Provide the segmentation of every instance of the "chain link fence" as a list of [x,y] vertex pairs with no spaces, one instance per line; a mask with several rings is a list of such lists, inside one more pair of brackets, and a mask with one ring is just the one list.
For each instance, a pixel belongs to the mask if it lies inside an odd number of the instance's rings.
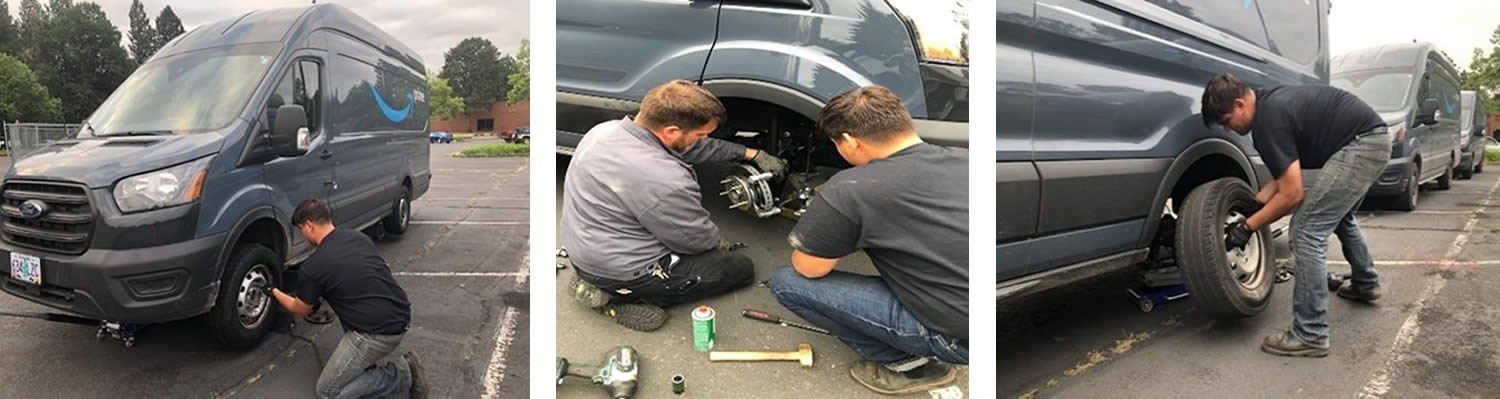
[[4,123],[4,143],[0,145],[8,151],[9,157],[13,165],[16,160],[52,142],[67,138],[75,134],[83,125],[77,124],[30,123]]

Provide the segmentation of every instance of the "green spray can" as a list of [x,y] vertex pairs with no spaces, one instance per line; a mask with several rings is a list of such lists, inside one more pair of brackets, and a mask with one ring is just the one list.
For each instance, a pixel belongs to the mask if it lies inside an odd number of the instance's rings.
[[716,337],[715,313],[713,309],[705,305],[700,305],[692,314],[692,321],[694,344],[696,350],[703,351],[707,351],[712,350]]

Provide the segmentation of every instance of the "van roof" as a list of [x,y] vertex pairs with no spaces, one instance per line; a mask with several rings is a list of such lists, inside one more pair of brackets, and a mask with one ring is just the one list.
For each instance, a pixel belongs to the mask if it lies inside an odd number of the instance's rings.
[[420,56],[405,45],[360,16],[339,5],[326,3],[307,6],[278,8],[253,11],[237,17],[201,25],[179,36],[164,46],[153,58],[173,55],[202,49],[256,43],[296,43],[318,29],[330,29],[340,31],[365,42],[391,56],[401,60],[421,73],[426,72]]
[[1331,70],[1335,72],[1371,69],[1409,67],[1420,65],[1429,52],[1435,51],[1435,47],[1429,42],[1408,42],[1406,43],[1396,43],[1358,49],[1331,58]]

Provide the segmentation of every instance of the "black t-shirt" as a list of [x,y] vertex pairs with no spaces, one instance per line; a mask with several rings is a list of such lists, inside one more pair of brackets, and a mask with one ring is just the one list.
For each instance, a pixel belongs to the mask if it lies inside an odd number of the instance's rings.
[[928,328],[953,337],[968,339],[968,158],[966,150],[946,148],[923,143],[906,148],[888,157],[837,173],[822,188],[789,236],[791,246],[804,253],[823,258],[840,258],[862,249],[868,254],[882,278],[907,311]]
[[358,232],[335,229],[318,246],[314,254],[303,263],[296,295],[300,300],[316,309],[325,298],[345,330],[370,334],[391,335],[405,333],[410,320],[410,305],[405,292],[395,281],[390,270],[369,238]]
[[1379,115],[1363,101],[1348,92],[1329,86],[1283,86],[1257,91],[1257,102],[1252,128],[1254,146],[1274,176],[1279,178],[1294,161],[1300,161],[1301,169],[1320,169],[1329,158],[1360,134],[1385,125]]

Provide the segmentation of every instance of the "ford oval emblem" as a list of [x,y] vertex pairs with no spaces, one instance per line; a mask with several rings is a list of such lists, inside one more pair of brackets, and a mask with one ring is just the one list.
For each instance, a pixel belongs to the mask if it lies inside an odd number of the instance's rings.
[[32,219],[40,217],[47,212],[48,208],[47,204],[44,201],[33,199],[22,203],[19,207],[20,217],[27,219]]

